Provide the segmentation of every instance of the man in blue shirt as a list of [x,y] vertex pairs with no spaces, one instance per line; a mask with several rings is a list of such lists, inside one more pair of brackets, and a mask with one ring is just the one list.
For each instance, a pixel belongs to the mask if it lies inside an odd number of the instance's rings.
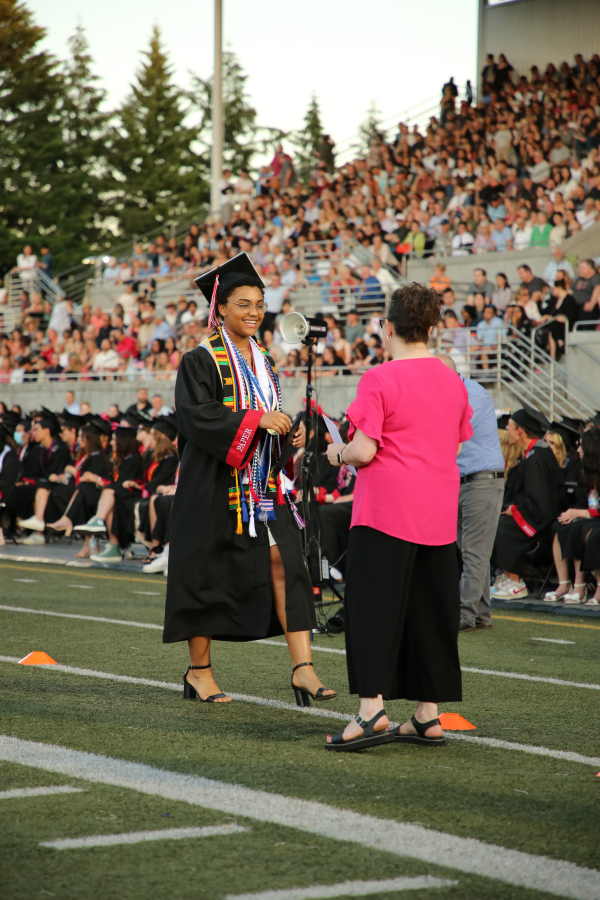
[[[460,632],[491,627],[490,588],[490,561],[504,494],[504,461],[499,438],[494,404],[489,394],[479,383],[463,377],[472,411],[473,438],[464,444],[457,460],[461,478],[457,538],[463,561],[463,571],[460,584],[461,604]],[[439,354],[441,361],[456,371],[454,360],[445,354]]]

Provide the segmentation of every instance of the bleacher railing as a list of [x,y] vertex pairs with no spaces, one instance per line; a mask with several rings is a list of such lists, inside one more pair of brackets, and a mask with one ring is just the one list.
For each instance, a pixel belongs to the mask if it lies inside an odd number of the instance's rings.
[[22,291],[26,291],[30,297],[32,293],[39,293],[52,305],[64,298],[65,291],[40,268],[28,270],[24,273],[18,272],[10,272],[6,274],[4,281],[4,287],[7,293],[6,299],[8,305],[15,306],[20,303],[20,296]]
[[476,332],[465,329],[444,329],[439,331],[436,340],[437,349],[450,355],[454,360],[458,370],[461,375],[497,388],[505,388],[520,399],[541,410],[553,421],[557,415],[588,419],[592,418],[600,407],[600,395],[558,362],[532,340],[510,325],[497,328],[496,333],[487,331],[485,345],[477,336]]

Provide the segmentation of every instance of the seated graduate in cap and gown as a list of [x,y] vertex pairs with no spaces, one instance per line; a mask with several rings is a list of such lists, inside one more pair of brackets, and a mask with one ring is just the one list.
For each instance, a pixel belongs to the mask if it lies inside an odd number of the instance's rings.
[[[21,464],[18,452],[18,447],[13,438],[14,431],[21,418],[17,413],[7,412],[2,415],[0,422],[0,510],[6,507],[14,490],[21,473]],[[4,537],[1,525],[0,526],[0,545],[4,543]]]
[[527,561],[527,553],[535,548],[540,539],[549,538],[551,525],[565,506],[565,483],[564,474],[551,448],[541,437],[548,431],[550,424],[542,413],[528,406],[513,412],[507,425],[510,444],[522,446],[524,456],[514,467],[507,485],[506,510],[500,515],[494,546],[494,560],[509,579],[506,589],[495,592],[497,596],[525,597],[528,592],[522,577]]
[[[303,559],[301,533],[303,523],[289,494],[293,484],[279,465],[285,437],[292,423],[281,410],[281,390],[273,361],[254,338],[265,316],[264,285],[245,252],[195,280],[210,302],[209,321],[215,332],[194,350],[185,354],[179,367],[175,391],[180,469],[171,522],[169,567],[163,642],[188,641],[191,665],[184,677],[184,697],[213,702],[230,702],[230,698],[218,689],[210,663],[210,640],[244,641],[285,634],[293,665],[292,684],[298,705],[334,698],[335,692],[324,687],[311,666],[310,630],[316,625],[312,587]],[[292,441],[294,447],[304,445],[305,431],[301,427]]]
[[60,436],[60,423],[57,416],[43,406],[41,412],[34,417],[33,432],[34,439],[40,446],[35,476],[31,478],[23,478],[23,484],[17,487],[14,493],[14,503],[19,527],[38,532],[45,531],[45,513],[54,486],[60,483],[67,467],[73,463],[69,449]]
[[114,469],[111,482],[103,485],[96,512],[85,524],[75,526],[74,530],[84,534],[108,534],[109,540],[103,551],[90,556],[91,560],[109,563],[122,561],[124,551],[128,551],[135,538],[135,508],[141,497],[143,487],[144,467],[137,435],[137,422],[124,418],[113,432],[111,442],[114,450],[113,465]]
[[[102,441],[103,435],[112,436],[111,423],[99,417],[91,419],[80,431],[80,454],[75,464],[74,489],[65,511],[59,519],[47,525],[50,529],[70,535],[74,527],[84,525],[96,512],[102,490],[112,483],[112,464]],[[90,536],[88,533],[85,537],[84,547],[75,554],[75,558],[87,558],[90,553],[89,546]]]
[[[153,423],[151,433],[153,445],[149,462],[145,474],[144,486],[141,499],[138,506],[138,530],[144,537],[144,541],[149,544],[152,540],[152,533],[155,517],[151,515],[151,504],[154,498],[161,496],[162,490],[166,487],[174,484],[179,466],[179,461],[177,449],[174,443],[177,438],[177,427],[176,418],[172,415],[158,417]],[[151,561],[151,555],[145,560],[146,564]]]

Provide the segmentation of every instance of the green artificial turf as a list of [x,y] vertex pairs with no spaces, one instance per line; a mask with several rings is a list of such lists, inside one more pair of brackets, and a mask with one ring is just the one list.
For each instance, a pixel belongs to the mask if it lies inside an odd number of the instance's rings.
[[[322,751],[325,734],[340,730],[343,723],[237,701],[225,707],[183,702],[176,692],[0,662],[2,734],[80,749],[294,797],[301,797],[504,846],[597,867],[598,794],[600,782],[591,766],[449,740],[445,749],[387,746],[361,754],[334,755]],[[83,794],[0,801],[4,836],[0,869],[4,898],[37,896],[141,898],[223,897],[226,893],[428,873],[459,880],[458,887],[410,892],[413,897],[542,898],[546,895],[287,829],[236,818],[251,829],[249,834],[59,852],[38,847],[38,841],[91,834],[221,823],[232,820],[223,814],[100,785],[87,785]],[[478,727],[472,734],[597,756],[597,691],[464,673],[464,702],[442,708],[459,712]],[[179,681],[187,663],[185,645],[162,645],[160,631],[0,611],[0,655],[19,657],[43,649],[61,664],[170,682]],[[165,579],[92,573],[55,567],[0,565],[0,604],[156,623],[161,623]],[[597,683],[600,627],[573,628],[590,620],[548,625],[543,614],[526,614],[533,622],[497,616],[493,629],[460,636],[462,665]],[[284,647],[214,643],[213,664],[222,689],[292,702],[289,657]],[[354,714],[357,700],[348,695],[343,655],[314,652],[320,678],[340,692],[329,709]],[[0,788],[75,783],[62,777],[19,766],[0,764]],[[398,721],[410,715],[412,704],[399,701],[387,704],[390,716]],[[317,637],[316,646],[343,648],[343,637]],[[574,640],[574,645],[541,644],[531,640],[537,636]],[[155,590],[160,597],[134,593]],[[93,591],[70,586],[92,584]]]

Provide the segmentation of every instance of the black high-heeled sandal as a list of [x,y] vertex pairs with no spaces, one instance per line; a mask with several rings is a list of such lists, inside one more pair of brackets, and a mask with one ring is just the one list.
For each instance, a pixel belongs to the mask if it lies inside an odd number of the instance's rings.
[[295,666],[292,671],[291,681],[291,685],[295,695],[296,702],[299,707],[310,707],[310,697],[315,701],[325,701],[333,699],[337,696],[336,692],[326,695],[323,692],[330,689],[321,686],[315,694],[304,688],[300,688],[295,685],[293,679],[293,673],[298,669],[305,666],[313,666],[313,662],[305,662]]
[[197,698],[202,702],[212,703],[217,699],[224,698],[228,696],[223,692],[211,695],[203,699],[193,686],[188,682],[186,677],[188,671],[196,669],[206,669],[211,668],[211,664],[203,666],[197,666],[189,665],[183,676],[183,681],[184,687],[183,698],[189,700],[194,700]]
[[385,710],[380,710],[371,720],[365,721],[359,714],[354,717],[356,722],[363,730],[363,734],[355,738],[345,740],[343,732],[332,736],[331,742],[325,744],[325,749],[340,752],[356,751],[391,742],[393,740],[392,733],[388,728],[382,729],[375,731],[374,726],[377,721],[386,714]]
[[441,746],[445,745],[445,736],[440,737],[426,736],[425,732],[431,727],[435,725],[440,725],[439,717],[424,723],[419,722],[413,714],[410,721],[418,734],[406,734],[400,732],[400,725],[391,732],[394,743],[408,743],[423,744],[433,746]]

